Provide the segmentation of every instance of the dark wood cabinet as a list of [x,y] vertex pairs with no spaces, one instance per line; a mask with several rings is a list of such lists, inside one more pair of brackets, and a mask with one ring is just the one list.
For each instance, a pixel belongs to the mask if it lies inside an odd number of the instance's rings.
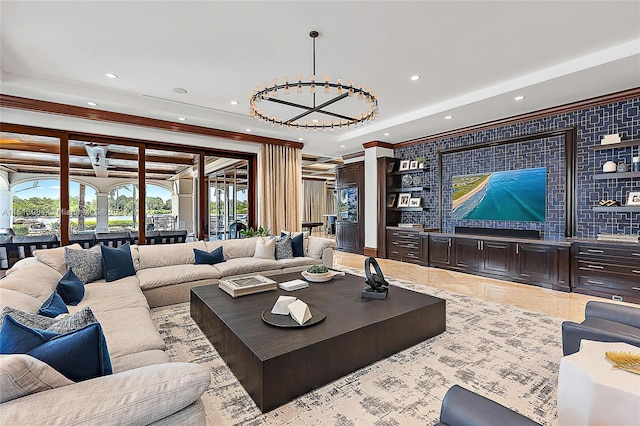
[[421,244],[421,232],[417,230],[393,228],[388,228],[386,232],[387,236],[387,255],[389,259],[420,264],[422,263]]
[[452,242],[452,237],[429,235],[429,265],[435,267],[439,266],[443,267],[447,267],[451,266]]
[[359,234],[358,223],[346,222],[338,222],[336,228],[336,248],[343,251],[362,254],[363,250],[359,242]]
[[510,275],[512,261],[511,258],[512,249],[511,251],[512,244],[507,242],[491,241],[480,240],[480,247],[482,254],[482,270],[493,275],[506,276]]
[[573,268],[572,291],[622,301],[640,303],[640,244],[610,243],[594,242],[574,242],[573,247]]
[[443,234],[429,234],[429,262],[431,266],[457,270],[462,272],[475,274],[561,290],[569,292],[569,275],[570,253],[569,244],[539,243],[530,243],[504,238],[489,238],[482,236],[455,236]]
[[455,256],[453,264],[455,267],[471,271],[481,271],[481,261],[480,240],[461,238],[453,238],[453,244]]
[[420,238],[420,260],[421,264],[429,266],[429,236],[425,234],[423,234]]

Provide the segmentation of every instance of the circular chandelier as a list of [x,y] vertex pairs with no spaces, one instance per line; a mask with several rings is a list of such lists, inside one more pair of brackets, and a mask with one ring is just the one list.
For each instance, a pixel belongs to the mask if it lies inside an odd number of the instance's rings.
[[[273,80],[273,86],[266,82],[263,86],[259,86],[251,93],[249,106],[250,110],[250,116],[261,122],[266,122],[284,128],[322,130],[340,130],[344,128],[373,121],[378,115],[378,100],[376,94],[369,87],[363,88],[362,84],[354,86],[352,79],[345,84],[338,78],[335,83],[329,81],[329,76],[324,76],[321,81],[316,81],[315,56],[315,41],[319,34],[317,31],[311,31],[309,35],[313,41],[313,73],[308,81],[303,80],[303,75],[297,75],[297,81],[290,81],[289,77],[284,77],[284,84],[279,84],[277,80]],[[366,108],[363,112],[351,116],[328,110],[327,107],[345,99],[352,98],[362,102]],[[273,103],[300,109],[300,113],[291,118],[282,118],[264,111],[259,105],[270,105],[267,103]],[[313,104],[310,106],[284,100],[279,94],[287,96],[293,91],[302,95],[307,87],[312,96]],[[326,95],[336,94],[336,96],[316,106],[316,92],[321,92]],[[324,120],[300,121],[304,118],[313,113],[323,114],[329,117]]]

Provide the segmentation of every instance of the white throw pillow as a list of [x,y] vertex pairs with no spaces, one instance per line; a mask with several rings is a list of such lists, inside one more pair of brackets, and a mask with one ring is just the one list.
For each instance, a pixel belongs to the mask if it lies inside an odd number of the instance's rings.
[[255,249],[254,258],[267,259],[271,260],[275,260],[276,238],[268,238],[260,237],[256,239],[256,245]]
[[0,393],[0,403],[31,394],[72,384],[75,383],[63,375],[47,364],[31,356],[22,354],[13,354],[11,355],[0,355],[0,388],[3,390]]
[[311,237],[307,240],[309,241],[308,248],[308,252],[307,256],[316,259],[321,259],[324,250],[332,245],[332,240],[324,238],[315,237]]

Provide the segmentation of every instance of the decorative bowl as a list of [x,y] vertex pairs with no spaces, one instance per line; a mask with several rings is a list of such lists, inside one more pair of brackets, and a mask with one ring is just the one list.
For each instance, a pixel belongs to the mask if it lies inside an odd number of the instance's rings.
[[310,273],[306,271],[302,271],[301,273],[304,278],[311,282],[326,282],[332,279],[334,275],[334,272],[330,271],[322,273]]
[[327,282],[331,280],[335,276],[344,276],[345,272],[334,271],[330,271],[323,273],[310,273],[306,271],[302,271],[301,273],[303,277],[307,280],[311,282]]

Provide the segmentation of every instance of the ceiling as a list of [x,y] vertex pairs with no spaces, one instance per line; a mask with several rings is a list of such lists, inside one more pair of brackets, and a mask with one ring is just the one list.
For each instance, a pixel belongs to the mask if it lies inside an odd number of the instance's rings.
[[[178,122],[178,117],[185,117],[185,123],[238,132],[246,132],[293,141],[304,138],[304,153],[332,157],[360,151],[363,143],[374,140],[395,143],[640,86],[640,1],[585,1],[487,2],[429,1],[271,2],[219,1],[129,2],[59,1],[34,2],[2,1],[0,5],[1,93],[81,106],[96,102],[95,108]],[[370,86],[379,98],[380,117],[370,125],[331,132],[290,130],[260,123],[249,117],[248,96],[258,85],[302,74],[308,79],[312,70],[312,43],[308,31],[317,29],[316,70],[319,79],[323,75]],[[187,93],[174,93],[175,88],[185,88]],[[105,73],[115,73],[119,78],[107,78]],[[418,81],[410,81],[411,75],[421,75]]]

